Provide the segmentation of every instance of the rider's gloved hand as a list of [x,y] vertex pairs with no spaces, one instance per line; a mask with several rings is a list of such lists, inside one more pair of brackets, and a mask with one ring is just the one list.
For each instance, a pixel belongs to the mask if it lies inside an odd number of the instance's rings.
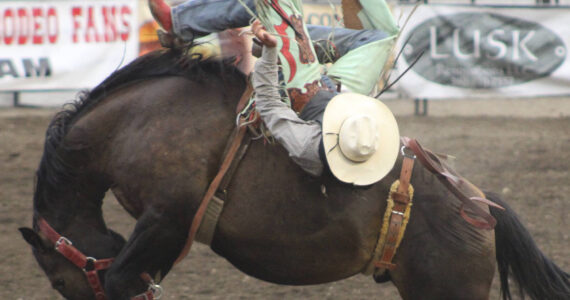
[[261,42],[264,46],[272,48],[276,46],[277,42],[276,38],[272,35],[268,33],[259,20],[255,20],[252,24],[251,29],[253,33]]

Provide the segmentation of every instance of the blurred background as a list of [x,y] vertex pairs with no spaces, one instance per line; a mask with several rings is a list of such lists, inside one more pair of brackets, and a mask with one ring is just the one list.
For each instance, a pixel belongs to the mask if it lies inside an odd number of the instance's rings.
[[[517,98],[524,99],[562,97],[570,95],[570,65],[567,53],[570,37],[570,27],[566,25],[570,10],[570,0],[443,0],[425,1],[402,0],[388,2],[403,29],[397,50],[403,52],[396,63],[388,83],[407,70],[415,59],[420,58],[409,72],[385,94],[383,98],[411,100],[399,102],[395,105],[413,106],[413,113],[425,114],[433,102],[428,100],[449,100],[481,98],[502,101]],[[2,0],[0,6],[0,107],[28,106],[57,107],[73,99],[78,90],[92,88],[112,72],[144,53],[161,48],[156,33],[158,26],[151,17],[146,0],[96,0],[80,1]],[[339,0],[305,0],[305,23],[332,26],[343,26],[342,11]],[[196,50],[208,55],[223,55],[232,46],[232,35],[213,34],[202,39],[204,45]],[[555,99],[544,105],[559,106],[560,100]],[[173,0],[168,2],[175,6],[183,1]],[[463,105],[454,101],[445,105],[459,106]],[[387,83],[379,81],[379,88]]]
[[[482,189],[499,193],[519,215],[543,252],[565,271],[570,271],[570,239],[568,219],[570,215],[570,65],[567,52],[570,46],[570,0],[535,1],[531,0],[441,0],[437,1],[388,1],[402,29],[396,53],[401,52],[388,83],[409,70],[394,86],[380,97],[396,115],[401,135],[418,138],[425,146],[435,151],[456,156],[456,168],[460,173]],[[157,25],[150,16],[146,0],[0,0],[0,254],[0,297],[7,299],[60,299],[33,258],[29,247],[16,228],[31,225],[35,170],[42,155],[45,131],[54,114],[66,103],[73,101],[80,90],[93,88],[115,70],[146,53],[160,48],[156,35]],[[267,283],[245,275],[204,245],[196,244],[188,257],[173,269],[163,283],[166,299],[401,299],[393,284],[376,284],[371,277],[357,276],[337,282],[312,286],[286,286]],[[305,0],[304,16],[307,23],[341,27],[343,20],[339,0]],[[105,220],[109,227],[127,237],[132,230],[135,222],[108,192],[103,205]],[[206,36],[199,50],[206,55],[222,55],[232,43],[232,34]],[[489,299],[499,299],[499,287],[496,279]],[[379,79],[379,89],[386,84]],[[169,1],[173,6],[181,1]]]

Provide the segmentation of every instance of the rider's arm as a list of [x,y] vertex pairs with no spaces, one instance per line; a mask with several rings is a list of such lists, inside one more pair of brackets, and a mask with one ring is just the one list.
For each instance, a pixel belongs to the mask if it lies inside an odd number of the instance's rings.
[[285,147],[292,159],[306,171],[311,174],[317,176],[321,174],[323,169],[323,165],[319,157],[318,151],[321,138],[321,125],[314,121],[305,121],[299,118],[295,112],[280,100],[280,96],[278,90],[278,80],[277,49],[274,47],[264,47],[262,57],[256,62],[253,77],[253,84],[256,94],[255,98],[256,102],[256,107],[259,112],[262,119],[276,140]]

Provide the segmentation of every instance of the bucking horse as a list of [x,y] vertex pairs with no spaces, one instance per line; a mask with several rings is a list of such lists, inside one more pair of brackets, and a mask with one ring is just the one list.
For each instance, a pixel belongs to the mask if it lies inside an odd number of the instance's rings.
[[[235,108],[248,86],[246,76],[226,60],[189,55],[185,51],[170,49],[149,53],[115,72],[89,92],[85,92],[54,117],[47,129],[43,155],[37,171],[34,197],[33,228],[20,228],[23,237],[32,246],[33,254],[54,288],[67,299],[151,299],[158,297],[160,281],[189,248],[189,236],[197,234],[191,229],[203,208],[203,200],[226,157],[228,142],[237,132]],[[405,158],[416,157],[405,146],[391,172],[378,183],[362,188],[338,182],[329,171],[318,177],[309,176],[295,164],[281,146],[250,138],[246,151],[238,151],[239,163],[223,185],[223,204],[208,240],[211,249],[248,275],[277,284],[308,285],[336,281],[367,271],[379,282],[392,281],[403,299],[488,299],[492,280],[498,266],[503,299],[511,299],[510,278],[514,279],[523,293],[534,299],[570,299],[569,276],[541,253],[511,208],[495,194],[486,191],[475,198],[489,201],[474,201],[467,207],[449,183],[449,177],[468,186],[468,181],[454,175],[437,173],[420,163],[414,164],[409,173],[410,193],[413,208],[405,213],[394,210],[399,201],[389,203],[393,183],[401,179]],[[103,197],[110,189],[125,210],[138,221],[127,240],[106,226],[102,213]],[[395,234],[398,240],[391,259],[378,265],[378,255]],[[399,216],[398,228],[405,227],[404,236],[388,229]],[[486,220],[476,213],[475,207],[490,214]],[[493,226],[476,226],[477,222]]]

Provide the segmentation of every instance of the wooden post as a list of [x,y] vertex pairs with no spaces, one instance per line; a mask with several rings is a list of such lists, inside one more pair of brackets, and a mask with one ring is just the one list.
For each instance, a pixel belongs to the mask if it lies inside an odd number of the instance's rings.
[[422,104],[422,108],[420,110],[420,100],[419,98],[415,98],[414,101],[414,114],[417,116],[427,116],[428,110],[428,99],[426,98],[421,99]]
[[13,106],[15,107],[19,107],[20,105],[20,92],[18,91],[14,91],[13,96]]

